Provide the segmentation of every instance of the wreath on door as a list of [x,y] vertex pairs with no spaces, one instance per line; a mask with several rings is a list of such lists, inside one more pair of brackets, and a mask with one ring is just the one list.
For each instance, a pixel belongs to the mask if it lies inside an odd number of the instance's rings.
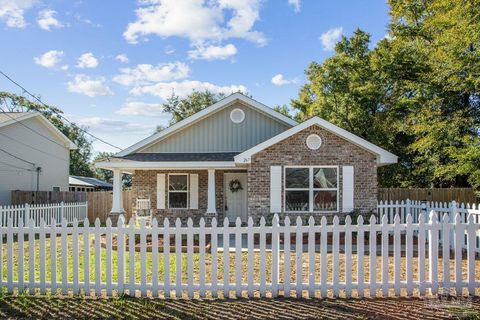
[[238,179],[234,179],[229,182],[229,188],[232,193],[234,193],[240,190],[243,190],[243,188],[240,181]]

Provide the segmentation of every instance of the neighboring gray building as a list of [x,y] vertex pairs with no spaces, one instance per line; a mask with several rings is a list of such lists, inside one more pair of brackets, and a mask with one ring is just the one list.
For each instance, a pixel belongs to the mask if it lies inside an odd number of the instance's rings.
[[286,215],[318,218],[348,213],[355,209],[365,213],[376,209],[377,177],[377,167],[397,162],[397,156],[361,138],[318,117],[299,123],[240,93],[235,93],[197,113],[139,142],[104,161],[98,162],[97,167],[114,171],[112,218],[123,212],[122,201],[121,176],[123,172],[132,173],[133,204],[148,202],[159,220],[180,218],[183,222],[192,217],[195,224],[203,217],[216,217],[220,220],[227,216],[232,223],[238,218],[245,223],[250,216],[257,222],[261,217],[279,213],[282,219]]
[[75,144],[71,141],[41,114],[37,112],[5,112],[0,114],[0,205],[7,205],[11,203],[11,190],[36,191],[61,191],[69,191],[69,176],[70,150],[76,149]]
[[69,176],[69,191],[76,192],[90,192],[102,190],[112,190],[113,186],[112,184],[96,178],[91,177],[77,176]]

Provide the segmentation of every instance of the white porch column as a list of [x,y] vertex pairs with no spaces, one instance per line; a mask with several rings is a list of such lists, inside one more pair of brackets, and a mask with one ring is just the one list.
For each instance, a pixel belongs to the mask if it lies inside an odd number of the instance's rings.
[[207,199],[208,199],[207,205],[207,209],[206,213],[215,214],[216,214],[216,202],[215,181],[215,170],[213,169],[208,169],[208,195]]
[[122,171],[119,169],[113,169],[113,190],[112,205],[112,209],[110,213],[110,216],[112,220],[112,224],[116,225],[116,223],[120,214],[124,214],[125,212],[123,208],[122,189]]

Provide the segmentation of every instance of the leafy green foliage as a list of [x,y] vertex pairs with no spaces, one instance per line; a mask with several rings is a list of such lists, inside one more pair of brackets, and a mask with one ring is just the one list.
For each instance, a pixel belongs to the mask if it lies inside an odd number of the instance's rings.
[[479,135],[480,117],[480,17],[480,1],[464,1],[390,0],[391,21],[388,39],[383,39],[371,50],[369,34],[357,29],[350,38],[343,37],[336,45],[335,54],[322,63],[312,62],[306,72],[308,82],[301,88],[298,98],[292,101],[292,106],[298,111],[297,116],[300,121],[317,115],[387,149],[400,157],[399,164],[378,169],[380,186],[427,187],[471,186],[480,187]]
[[198,112],[224,98],[226,96],[222,93],[217,94],[207,90],[205,91],[195,91],[191,93],[191,94],[184,98],[180,98],[179,96],[174,94],[166,100],[166,102],[162,104],[164,112],[172,114],[172,118],[170,121],[170,125],[174,124]]

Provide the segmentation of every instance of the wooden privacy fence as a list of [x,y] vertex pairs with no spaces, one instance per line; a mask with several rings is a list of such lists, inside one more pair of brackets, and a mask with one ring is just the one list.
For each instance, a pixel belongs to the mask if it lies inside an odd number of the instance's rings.
[[[270,226],[262,217],[259,225],[254,225],[251,217],[245,227],[238,218],[235,225],[231,227],[227,218],[220,227],[214,218],[211,227],[206,227],[203,218],[197,228],[190,219],[184,228],[178,218],[172,227],[167,219],[159,227],[155,218],[150,228],[144,224],[136,226],[132,219],[126,226],[120,216],[118,227],[113,227],[109,218],[104,228],[96,218],[95,227],[89,227],[88,218],[80,228],[75,220],[71,228],[64,222],[60,228],[43,223],[38,228],[31,222],[26,226],[14,227],[11,218],[7,227],[0,227],[0,239],[7,238],[0,251],[0,286],[11,293],[15,289],[22,293],[27,289],[29,294],[50,292],[54,294],[62,293],[108,295],[134,294],[170,297],[179,297],[186,293],[188,297],[201,296],[254,296],[256,291],[264,298],[268,293],[273,297],[279,295],[301,297],[353,296],[385,297],[391,295],[460,294],[474,295],[480,286],[476,273],[475,236],[480,227],[470,214],[465,224],[458,213],[453,222],[436,220],[437,214],[432,213],[429,220],[423,212],[415,224],[411,215],[407,215],[406,223],[401,223],[399,214],[395,215],[393,224],[389,224],[385,214],[379,224],[373,214],[366,225],[360,215],[357,225],[352,224],[349,216],[343,225],[336,216],[330,225],[324,216],[318,226],[310,216],[308,225],[302,225],[302,218],[298,218],[294,226],[287,216],[284,225],[279,225],[276,214]],[[454,249],[451,253],[449,246],[440,247],[438,235],[453,232]],[[468,249],[462,250],[462,244],[466,235]]]
[[454,201],[468,203],[475,203],[480,201],[480,199],[472,188],[378,188],[378,201],[404,200],[408,199],[422,201],[445,202],[449,202]]
[[53,220],[58,225],[65,220],[70,225],[75,219],[78,221],[83,221],[88,215],[88,202],[78,202],[66,203],[60,202],[62,203],[42,204],[29,205],[31,204],[4,206],[0,206],[0,226],[6,227],[9,221],[12,220],[12,226],[17,227],[20,225],[26,225],[28,221],[33,221],[34,227],[39,227],[41,222],[43,221],[50,226]]
[[[91,221],[93,221],[98,217],[102,223],[105,223],[109,212],[111,211],[112,205],[112,191],[80,192],[72,192],[34,191],[20,191],[12,191],[11,198],[11,203],[14,205],[35,204],[47,204],[65,202],[88,202],[88,216]],[[133,193],[131,190],[123,191],[123,206],[128,219],[132,213],[132,197]]]

